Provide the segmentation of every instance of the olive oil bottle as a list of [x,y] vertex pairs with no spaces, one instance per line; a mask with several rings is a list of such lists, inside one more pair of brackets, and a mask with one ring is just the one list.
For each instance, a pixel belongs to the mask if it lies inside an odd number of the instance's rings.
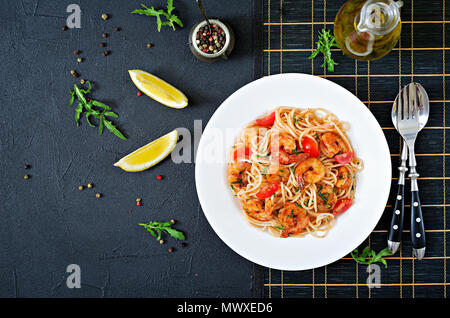
[[349,57],[360,60],[376,60],[386,55],[391,51],[398,41],[401,31],[400,9],[403,5],[403,1],[385,0],[348,0],[340,9],[335,19],[334,26],[334,33],[336,41],[344,53]]

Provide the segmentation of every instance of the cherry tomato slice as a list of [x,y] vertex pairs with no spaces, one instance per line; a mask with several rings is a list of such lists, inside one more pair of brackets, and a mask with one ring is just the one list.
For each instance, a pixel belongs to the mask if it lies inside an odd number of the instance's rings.
[[335,215],[336,216],[338,214],[343,213],[349,209],[352,205],[353,202],[352,199],[346,198],[342,198],[344,199],[339,199],[336,203],[333,208],[333,215]]
[[252,154],[252,152],[250,148],[248,147],[242,147],[235,150],[235,151],[233,156],[235,161],[239,158],[240,159],[244,157],[245,156],[251,156]]
[[258,125],[264,126],[268,126],[273,125],[273,124],[275,120],[275,112],[272,112],[272,113],[264,117],[255,120]]
[[278,183],[274,182],[272,183],[271,183],[262,188],[257,194],[256,192],[256,197],[258,197],[260,199],[264,199],[268,198],[274,194],[278,189],[279,187]]
[[310,157],[319,157],[320,153],[316,141],[308,137],[304,137],[302,140],[302,145],[304,152],[310,155]]
[[352,152],[346,152],[348,153],[344,153],[337,155],[334,157],[337,162],[341,164],[347,164],[351,162],[354,156],[354,153]]

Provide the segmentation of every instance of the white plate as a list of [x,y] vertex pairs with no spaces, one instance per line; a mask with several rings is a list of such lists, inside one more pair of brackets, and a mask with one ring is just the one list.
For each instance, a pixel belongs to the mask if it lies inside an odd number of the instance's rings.
[[[391,165],[389,149],[381,128],[373,115],[361,101],[344,88],[326,79],[304,74],[280,74],[259,79],[241,88],[224,101],[211,118],[204,131],[198,147],[195,175],[198,196],[205,215],[217,235],[233,250],[250,261],[268,267],[281,270],[304,270],[323,266],[342,258],[363,242],[373,230],[385,209],[391,184]],[[289,106],[301,108],[312,108],[321,107],[335,114],[342,121],[348,122],[350,126],[348,133],[356,154],[364,162],[364,170],[357,174],[356,198],[353,206],[345,213],[339,216],[334,226],[325,238],[321,239],[309,235],[305,237],[277,238],[250,225],[242,214],[239,200],[233,196],[226,179],[226,157],[241,129],[256,118],[279,106]],[[230,127],[235,130],[220,138]],[[221,159],[211,163],[212,157]],[[211,155],[216,150],[215,156]]]

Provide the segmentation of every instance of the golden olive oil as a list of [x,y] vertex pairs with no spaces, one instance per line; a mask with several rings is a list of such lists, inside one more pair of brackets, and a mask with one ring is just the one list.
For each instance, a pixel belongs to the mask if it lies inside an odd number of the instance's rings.
[[388,54],[394,47],[397,43],[401,32],[401,23],[399,9],[403,4],[401,1],[396,2],[392,0],[348,0],[341,8],[336,17],[334,25],[334,33],[336,41],[344,53],[350,57],[360,60],[376,60]]

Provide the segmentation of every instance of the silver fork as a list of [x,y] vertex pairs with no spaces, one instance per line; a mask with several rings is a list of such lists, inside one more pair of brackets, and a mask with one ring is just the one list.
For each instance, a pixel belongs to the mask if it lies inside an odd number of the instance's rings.
[[419,108],[424,107],[423,102],[421,88],[420,84],[412,83],[403,88],[398,101],[397,114],[397,127],[400,134],[408,146],[409,154],[409,176],[411,180],[411,192],[412,196],[411,207],[411,238],[414,254],[420,261],[424,256],[426,247],[424,227],[417,180],[419,176],[416,170],[416,161],[414,149],[415,141],[420,130],[420,123]]

